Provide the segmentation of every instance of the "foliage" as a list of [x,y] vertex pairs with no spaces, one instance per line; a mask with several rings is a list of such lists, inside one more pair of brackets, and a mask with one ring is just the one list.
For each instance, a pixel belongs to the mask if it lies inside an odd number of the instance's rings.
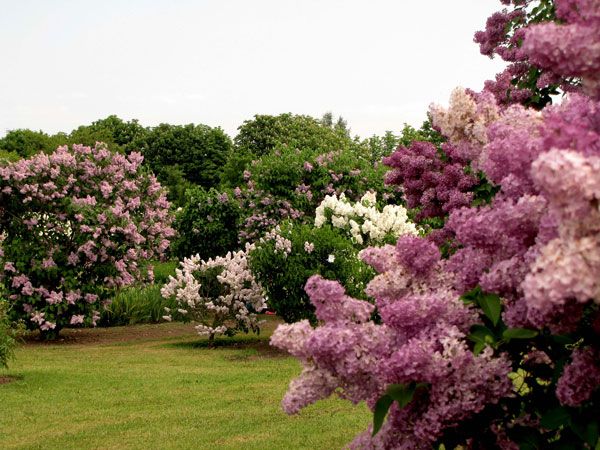
[[149,261],[149,265],[152,265],[154,274],[154,283],[161,285],[167,282],[170,276],[175,276],[175,271],[178,265],[178,261],[161,261],[155,260],[153,261]]
[[305,283],[311,275],[317,274],[338,279],[347,286],[353,295],[365,297],[362,293],[365,286],[374,273],[357,258],[358,250],[342,232],[327,225],[317,228],[310,225],[300,225],[289,222],[269,234],[250,254],[250,267],[257,280],[263,285],[268,296],[268,306],[287,322],[292,322],[303,319],[315,321],[314,308],[304,290]]
[[207,191],[200,187],[195,187],[186,191],[186,201],[181,211],[178,211],[173,227],[177,230],[178,234],[172,243],[172,253],[179,258],[198,253],[204,259],[213,258],[239,248],[238,242],[239,224],[242,212],[232,193],[220,192],[213,189]]
[[98,324],[101,326],[120,326],[147,323],[158,323],[163,321],[164,308],[176,308],[176,302],[172,299],[165,299],[160,292],[161,287],[157,279],[157,284],[140,287],[128,287],[118,292],[103,312]]
[[385,170],[383,166],[376,167],[366,158],[351,150],[331,152],[322,154],[317,151],[297,149],[287,146],[279,146],[273,153],[263,156],[245,172],[246,188],[237,191],[243,211],[247,211],[240,235],[243,240],[255,240],[272,228],[283,219],[299,219],[307,221],[321,201],[329,194],[344,194],[348,199],[356,201],[366,191],[373,190],[381,193],[385,202],[390,202],[398,198],[394,189],[384,187],[382,177]]
[[51,153],[60,145],[65,143],[61,141],[59,134],[56,138],[41,131],[34,131],[27,129],[17,129],[8,131],[4,137],[0,141],[0,152],[4,152],[18,155],[19,157],[28,158],[40,152],[47,153]]
[[[572,93],[558,106],[547,106],[540,112],[519,105],[509,107],[486,92],[454,91],[449,109],[431,108],[433,125],[440,130],[453,150],[436,159],[434,150],[429,158],[395,157],[395,168],[404,174],[397,180],[405,188],[420,189],[418,177],[403,175],[417,166],[436,194],[447,190],[460,198],[461,184],[440,180],[438,167],[459,158],[465,175],[482,172],[491,188],[480,192],[488,201],[463,203],[446,209],[448,216],[440,232],[454,245],[450,253],[438,246],[438,232],[423,238],[401,237],[395,246],[363,249],[360,256],[380,273],[369,284],[366,292],[374,298],[381,323],[370,320],[375,305],[348,297],[340,283],[313,276],[306,286],[321,326],[314,328],[306,321],[280,327],[272,336],[272,343],[298,357],[305,366],[301,376],[292,382],[282,404],[288,413],[335,393],[356,403],[365,399],[374,412],[374,427],[355,438],[352,448],[598,448],[600,422],[600,254],[599,211],[600,129],[598,119],[600,90],[594,90],[596,73],[579,72],[584,68],[597,67],[600,60],[597,3],[585,0],[567,0],[555,3],[560,24],[527,25],[519,34],[525,39],[521,48],[534,61],[544,61],[559,78],[582,74],[584,95]],[[432,197],[420,196],[414,206],[425,207]]]
[[158,181],[141,168],[142,157],[137,152],[126,156],[112,152],[100,145],[93,148],[75,145],[71,148],[61,147],[50,155],[40,154],[0,168],[0,232],[4,233],[0,258],[1,273],[12,305],[11,317],[24,319],[29,328],[40,328],[44,337],[56,337],[61,328],[70,325],[95,324],[100,316],[98,311],[111,298],[115,288],[131,284],[145,276],[137,262],[161,255],[167,248],[174,232],[170,227],[169,203]]
[[8,368],[8,362],[14,358],[14,351],[16,344],[16,339],[19,333],[19,328],[13,326],[8,316],[9,302],[2,296],[0,296],[0,368]]
[[224,169],[224,176],[223,181],[226,186],[233,187],[240,186],[243,182],[243,171],[249,167],[249,163],[271,153],[277,148],[284,145],[290,148],[319,154],[348,149],[354,144],[345,130],[338,127],[325,125],[312,117],[287,113],[276,116],[268,115],[255,115],[254,119],[245,121],[238,129],[238,135],[234,138],[235,149],[231,154]]
[[164,166],[161,168],[159,173],[161,185],[167,189],[167,198],[173,206],[179,208],[184,206],[186,201],[186,191],[195,187],[196,185],[185,179],[184,173],[180,167],[176,165],[172,166]]
[[147,163],[162,181],[164,176],[163,171],[165,167],[177,166],[182,172],[186,180],[206,188],[214,187],[219,184],[223,165],[231,149],[231,139],[219,128],[212,128],[206,125],[198,125],[190,124],[183,126],[161,124],[156,127],[150,128],[144,133],[136,137],[130,144],[130,148],[138,150],[143,154]]
[[286,114],[276,116],[266,115],[255,115],[253,119],[245,121],[238,129],[238,133],[234,140],[237,149],[246,150],[258,157],[268,154],[280,144],[285,144],[294,148],[315,150],[324,153],[347,148],[351,141],[345,132],[322,124],[317,120],[309,116]]
[[256,281],[248,266],[247,256],[252,247],[247,245],[246,249],[220,257],[203,260],[198,255],[186,258],[181,263],[181,269],[176,270],[176,277],[171,277],[161,290],[163,297],[176,300],[177,305],[176,309],[165,308],[167,315],[162,318],[170,321],[174,316],[200,323],[194,327],[199,335],[208,337],[210,347],[213,343],[215,336],[222,335],[232,336],[241,330],[247,334],[250,330],[258,334],[260,324],[255,313],[263,310],[266,306],[262,287]]
[[20,157],[17,153],[10,151],[0,150],[0,165],[5,165],[16,161],[21,158]]
[[72,131],[69,136],[69,143],[76,144],[82,144],[88,146],[93,146],[98,142],[102,142],[108,145],[112,149],[123,151],[127,151],[138,150],[130,147],[133,141],[142,139],[146,132],[146,129],[140,125],[136,119],[126,122],[115,115],[111,115],[107,117],[93,122],[89,125],[83,125]]

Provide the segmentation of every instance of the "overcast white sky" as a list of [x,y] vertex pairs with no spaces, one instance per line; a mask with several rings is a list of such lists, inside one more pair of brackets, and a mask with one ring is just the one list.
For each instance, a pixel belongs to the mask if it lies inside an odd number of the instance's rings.
[[420,126],[430,102],[446,103],[453,87],[460,85],[478,90],[504,65],[481,55],[472,40],[473,32],[484,27],[486,17],[501,7],[499,0],[179,0],[0,0],[0,136],[10,129],[25,128],[67,132],[80,125],[114,114],[126,120],[137,118],[142,125],[201,123],[221,127],[233,137],[239,124],[257,114],[297,113],[319,117],[328,110],[347,119],[353,133],[365,137],[388,130],[399,131],[404,122]]

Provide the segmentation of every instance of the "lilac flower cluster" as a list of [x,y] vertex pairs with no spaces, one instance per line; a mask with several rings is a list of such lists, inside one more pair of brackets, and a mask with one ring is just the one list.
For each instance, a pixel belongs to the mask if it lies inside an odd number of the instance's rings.
[[0,168],[0,231],[6,233],[0,258],[0,276],[9,292],[14,311],[27,320],[29,327],[39,327],[43,332],[57,331],[65,325],[87,323],[94,325],[99,316],[97,311],[114,288],[130,284],[147,276],[141,269],[143,260],[159,257],[167,248],[174,231],[170,226],[172,220],[165,192],[154,177],[146,175],[141,169],[142,156],[136,152],[127,156],[113,153],[101,144],[93,148],[75,145],[71,148],[61,147],[51,154],[39,154],[29,159],[24,159]]
[[556,14],[561,23],[548,22],[530,26],[525,30],[523,44],[521,50],[533,64],[563,77],[576,77],[581,79],[584,91],[593,98],[600,98],[600,7],[596,0],[556,0]]
[[[312,276],[305,286],[322,324],[314,329],[305,321],[278,327],[271,340],[271,344],[288,351],[302,361],[304,369],[300,377],[293,381],[283,401],[284,410],[293,414],[306,405],[335,393],[356,403],[364,399],[372,407],[388,385],[396,383],[422,383],[426,385],[404,410],[392,407],[388,421],[374,439],[368,431],[353,442],[356,448],[398,448],[421,448],[431,445],[445,429],[510,393],[511,385],[507,375],[510,370],[509,361],[502,355],[493,355],[490,348],[477,357],[470,351],[464,339],[469,327],[478,320],[476,314],[462,303],[452,285],[452,279],[446,271],[435,246],[422,239],[406,236],[396,249],[390,246],[365,250],[361,255],[365,261],[377,261],[376,268],[383,270],[369,285],[368,292],[375,300],[383,323],[375,325],[370,319],[375,306],[367,302],[350,298],[339,283]],[[423,249],[423,255],[402,254],[411,243]],[[430,270],[418,270],[415,275],[412,265],[417,259]]]
[[[594,79],[597,74],[598,2],[590,0],[556,0],[556,10],[563,24],[525,27],[516,35],[524,38],[523,51],[506,47],[506,57],[530,57],[541,65],[548,64],[547,73],[561,78],[582,77],[585,95],[572,92],[560,105],[547,107],[540,112],[492,101],[489,93],[454,92],[449,110],[432,108],[433,121],[448,140],[442,157],[434,146],[417,142],[408,149],[402,147],[385,162],[393,167],[387,181],[402,185],[409,207],[420,208],[424,216],[449,214],[443,232],[453,240],[453,252],[444,260],[431,240],[403,236],[396,245],[362,250],[361,257],[379,272],[365,290],[375,301],[381,324],[370,321],[373,305],[349,298],[339,284],[314,277],[306,287],[322,323],[314,329],[306,322],[283,326],[274,333],[272,343],[298,357],[305,367],[302,375],[292,383],[283,404],[288,413],[334,393],[355,402],[365,400],[372,409],[391,385],[416,386],[411,400],[403,409],[393,402],[383,428],[373,437],[369,430],[355,439],[355,448],[428,448],[439,439],[460,431],[461,445],[495,444],[503,448],[518,448],[520,430],[532,427],[542,443],[576,441],[593,448],[598,438],[577,436],[577,413],[593,428],[598,426],[597,401],[600,384],[600,225],[600,105]],[[439,192],[468,195],[470,186],[462,177],[444,178],[446,167],[478,169],[501,190],[489,204],[476,206],[464,200],[452,206]],[[502,45],[501,28],[520,15],[498,16],[489,24],[488,36],[481,36],[481,44]],[[566,417],[558,431],[545,425],[548,409],[562,407]],[[483,416],[484,429],[469,429],[466,424],[484,410],[494,417]],[[460,301],[483,292],[476,309]],[[573,41],[576,31],[587,48],[583,50]],[[472,344],[482,337],[476,331],[485,333],[480,347]],[[488,436],[493,440],[481,441],[475,433]]]
[[[409,147],[400,147],[391,155],[382,161],[392,169],[386,174],[385,183],[392,185],[401,185],[407,206],[411,208],[419,208],[416,218],[417,221],[430,217],[442,217],[454,209],[470,205],[473,199],[473,193],[469,190],[478,182],[475,176],[464,172],[464,163],[450,159],[448,162],[443,159],[434,145],[428,142],[420,142],[416,141]],[[453,148],[450,144],[446,144],[443,149],[450,154]]]

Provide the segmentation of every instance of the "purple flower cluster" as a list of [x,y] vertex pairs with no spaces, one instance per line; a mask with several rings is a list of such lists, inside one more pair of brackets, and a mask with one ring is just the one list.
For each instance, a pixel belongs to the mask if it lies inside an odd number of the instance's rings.
[[[373,440],[368,432],[358,437],[354,444],[361,448],[369,447],[379,442],[386,448],[410,441],[418,448],[430,445],[440,436],[444,429],[480,410],[488,403],[493,403],[510,392],[511,384],[507,376],[510,366],[505,356],[493,355],[490,349],[478,356],[473,355],[466,344],[465,334],[478,316],[461,302],[433,244],[418,238],[404,238],[396,249],[390,246],[364,251],[362,258],[368,261],[381,255],[387,262],[376,267],[383,270],[369,285],[369,294],[375,297],[382,321],[379,325],[369,321],[375,305],[348,297],[339,283],[314,276],[307,282],[306,290],[316,308],[316,314],[322,325],[313,329],[306,321],[278,327],[271,340],[272,345],[285,349],[303,361],[304,371],[291,385],[282,405],[288,413],[295,413],[302,407],[335,393],[354,402],[365,400],[372,407],[389,383],[425,383],[427,387],[403,410],[392,407],[388,422]],[[431,265],[428,271],[420,271],[418,278],[413,277],[414,264],[428,260]],[[424,250],[425,256],[419,258],[408,248],[410,244]]]
[[[470,205],[473,199],[473,193],[469,190],[478,182],[475,176],[465,173],[463,161],[444,160],[434,145],[428,142],[415,141],[408,147],[401,146],[391,155],[383,159],[383,163],[393,168],[386,175],[386,184],[402,186],[406,203],[409,208],[420,208],[416,218],[420,220],[428,217],[442,217],[454,209]],[[443,148],[447,154],[452,154],[453,148],[451,144],[445,144]]]

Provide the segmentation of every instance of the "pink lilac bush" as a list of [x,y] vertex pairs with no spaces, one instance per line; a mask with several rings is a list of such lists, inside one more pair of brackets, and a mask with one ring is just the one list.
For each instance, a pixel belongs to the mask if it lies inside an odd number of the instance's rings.
[[[488,93],[456,92],[448,110],[434,107],[432,121],[447,139],[448,156],[420,143],[398,150],[388,161],[392,167],[388,181],[401,184],[410,206],[444,216],[443,235],[453,243],[448,252],[436,247],[436,239],[404,237],[394,246],[363,249],[362,258],[380,273],[366,288],[376,305],[349,298],[336,282],[313,277],[306,286],[321,323],[314,329],[306,321],[278,328],[271,342],[302,360],[304,373],[291,384],[282,406],[290,413],[333,393],[357,403],[364,400],[375,413],[375,427],[358,436],[350,446],[358,448],[455,448],[526,448],[597,448],[600,411],[600,138],[600,106],[594,86],[600,41],[597,34],[598,2],[583,0],[556,0],[556,11],[562,23],[521,27],[517,32],[524,44],[511,50],[528,53],[532,60],[563,80],[576,76],[583,80],[583,93],[572,93],[560,104],[537,111],[491,99]],[[460,184],[461,178],[444,179],[444,169],[458,163],[464,176],[479,169],[497,192],[486,205],[465,200],[473,188]],[[494,17],[483,42],[486,52],[499,43],[502,26],[520,15]],[[440,198],[439,191],[461,194],[464,202],[449,206]],[[382,400],[388,398],[387,419],[380,429]],[[402,402],[392,396],[395,388],[411,394]],[[577,51],[574,35],[578,32],[586,50]],[[533,3],[519,0],[517,6]]]
[[127,156],[111,152],[101,143],[92,148],[79,145],[58,148],[53,154],[41,154],[0,167],[0,230],[4,235],[0,255],[0,276],[11,301],[13,313],[25,320],[30,328],[39,328],[47,337],[55,336],[61,328],[70,325],[95,325],[99,317],[99,311],[109,300],[114,290],[151,276],[151,268],[145,270],[145,260],[160,257],[165,251],[174,232],[170,225],[172,220],[165,192],[156,179],[142,168],[142,156],[136,152]]

